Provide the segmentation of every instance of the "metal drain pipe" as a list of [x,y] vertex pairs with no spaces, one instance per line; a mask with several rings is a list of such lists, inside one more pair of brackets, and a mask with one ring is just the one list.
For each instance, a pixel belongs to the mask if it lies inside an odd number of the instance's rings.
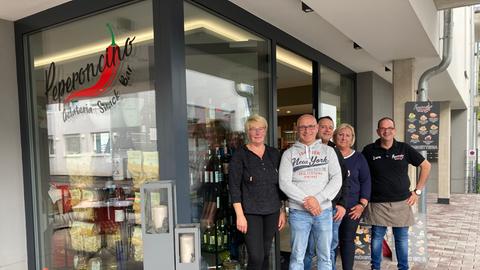
[[[417,94],[417,101],[424,102],[429,100],[428,95],[428,83],[429,79],[438,74],[446,70],[451,62],[452,56],[452,45],[451,45],[453,25],[452,18],[452,9],[445,9],[444,12],[443,40],[443,46],[442,59],[440,63],[436,66],[432,67],[424,72],[421,76],[419,80]],[[420,212],[426,213],[426,196],[421,196],[421,203],[419,207]],[[426,160],[427,157],[427,150],[419,151]]]
[[442,60],[438,65],[431,68],[424,72],[419,79],[417,95],[417,101],[428,101],[428,82],[430,78],[446,70],[450,63],[452,58],[452,48],[451,44],[452,36],[453,25],[452,18],[452,10],[447,8],[444,12],[444,24],[443,33],[444,31],[443,40],[443,49]]

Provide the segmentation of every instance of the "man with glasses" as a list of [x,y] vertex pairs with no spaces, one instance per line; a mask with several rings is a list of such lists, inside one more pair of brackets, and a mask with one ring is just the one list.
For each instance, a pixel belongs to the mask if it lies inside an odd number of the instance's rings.
[[[378,120],[377,133],[380,138],[373,143],[366,146],[362,151],[369,165],[372,179],[372,187],[371,200],[365,211],[365,222],[372,225],[371,236],[371,269],[380,269],[382,257],[382,244],[387,227],[392,227],[395,243],[395,249],[398,261],[397,267],[401,270],[408,269],[408,228],[414,224],[414,216],[411,208],[418,200],[426,183],[431,167],[430,163],[418,152],[409,145],[395,140],[396,129],[394,120],[387,116]],[[420,167],[419,179],[414,190],[410,192],[410,180],[408,176],[408,164]]]
[[[322,143],[332,147],[335,151],[341,168],[342,176],[342,187],[336,196],[332,201],[332,216],[333,220],[332,227],[332,234],[331,253],[330,257],[332,262],[332,270],[336,270],[336,252],[339,241],[339,228],[346,211],[345,207],[346,203],[345,199],[348,195],[347,170],[344,163],[344,159],[342,155],[335,146],[335,145],[331,140],[333,136],[334,128],[334,124],[333,119],[329,116],[324,116],[319,118],[318,123],[319,129],[317,137],[320,138]],[[311,270],[313,258],[315,254],[315,245],[312,233],[310,236],[304,261],[304,270]]]
[[284,152],[280,164],[279,179],[280,189],[289,197],[289,220],[291,232],[291,243],[290,270],[304,270],[304,258],[310,234],[315,238],[315,247],[317,255],[317,269],[331,269],[330,248],[332,237],[332,201],[338,193],[342,184],[342,178],[341,171],[335,151],[330,147],[317,140],[318,125],[314,116],[306,114],[299,117],[297,121],[297,129],[299,140],[291,147]]

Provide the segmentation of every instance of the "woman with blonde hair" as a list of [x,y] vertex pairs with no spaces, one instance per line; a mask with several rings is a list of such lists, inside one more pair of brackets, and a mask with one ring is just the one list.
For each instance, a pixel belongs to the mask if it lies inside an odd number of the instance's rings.
[[247,269],[269,269],[269,257],[271,245],[275,232],[283,228],[286,220],[282,205],[285,195],[279,190],[278,169],[281,155],[277,149],[266,145],[265,141],[268,125],[266,119],[258,115],[253,115],[246,120],[245,129],[248,139],[248,143],[238,148],[229,165],[229,189],[233,206],[236,214],[236,228],[244,234],[248,255],[248,264]]
[[344,158],[344,163],[347,169],[347,179],[349,186],[349,192],[346,201],[346,206],[347,212],[343,219],[339,229],[339,244],[343,270],[353,269],[355,250],[354,240],[359,222],[361,216],[370,199],[371,187],[371,178],[368,164],[363,154],[352,149],[355,142],[355,132],[352,126],[344,123],[339,125],[334,132],[333,137],[334,142]]

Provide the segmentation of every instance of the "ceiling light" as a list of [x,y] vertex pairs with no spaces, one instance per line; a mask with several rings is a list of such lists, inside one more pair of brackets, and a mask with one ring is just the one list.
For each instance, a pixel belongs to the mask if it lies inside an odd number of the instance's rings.
[[310,75],[313,73],[312,69],[312,65],[311,61],[304,58],[294,53],[282,48],[277,46],[276,51],[276,55],[277,61],[283,64],[302,72],[307,74]]
[[280,109],[277,108],[276,111],[279,112],[280,112]]
[[292,112],[289,110],[287,110],[286,113],[289,114]]
[[353,42],[353,47],[355,50],[359,50],[363,48],[355,42]]
[[302,11],[306,13],[312,12],[315,11],[303,2],[302,3]]

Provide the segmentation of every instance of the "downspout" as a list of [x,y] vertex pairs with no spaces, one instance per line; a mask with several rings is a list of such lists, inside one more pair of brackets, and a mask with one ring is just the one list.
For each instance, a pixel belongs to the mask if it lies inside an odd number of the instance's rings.
[[428,82],[430,78],[446,70],[450,63],[452,58],[452,48],[451,44],[452,36],[453,25],[452,18],[452,9],[448,9],[444,11],[444,25],[443,29],[444,33],[443,38],[443,49],[442,60],[438,65],[431,68],[424,72],[419,79],[417,97],[417,101],[428,101]]
[[[451,44],[453,28],[452,15],[452,10],[447,8],[444,12],[443,40],[443,45],[442,60],[438,65],[431,68],[424,72],[419,79],[417,95],[417,101],[423,102],[428,101],[428,83],[429,79],[438,74],[446,70],[451,62],[452,56],[452,48]],[[421,196],[421,203],[419,206],[419,211],[426,214],[426,196]],[[427,158],[427,152],[428,151],[424,150],[420,152],[424,158]]]

